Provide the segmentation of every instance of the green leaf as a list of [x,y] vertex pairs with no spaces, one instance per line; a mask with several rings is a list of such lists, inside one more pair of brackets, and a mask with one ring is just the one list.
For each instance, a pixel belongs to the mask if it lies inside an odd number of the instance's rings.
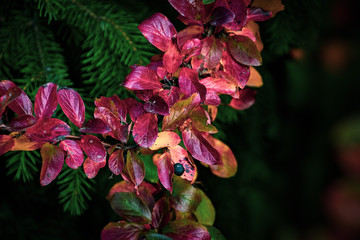
[[148,207],[147,206],[136,194],[128,192],[116,192],[110,200],[110,203],[114,211],[126,220],[131,221],[129,222],[144,223],[150,223],[151,221],[151,213]]
[[179,211],[184,212],[195,212],[201,201],[201,193],[187,181],[182,179],[182,178],[175,176],[173,178],[173,191],[171,200],[172,202],[172,207]]
[[179,220],[176,220],[172,222],[169,223],[162,231],[162,233],[176,240],[190,239],[193,240],[210,240],[211,238],[209,233],[207,229],[202,225],[194,221],[183,219]]
[[213,226],[215,219],[215,209],[211,201],[210,200],[202,190],[198,189],[199,193],[200,192],[202,199],[196,211],[195,210],[195,215],[197,218],[199,223]]
[[147,240],[173,240],[173,239],[165,235],[156,233],[149,233],[145,235],[146,239]]
[[139,156],[142,160],[144,164],[145,168],[145,180],[152,183],[157,183],[159,180],[157,172],[157,168],[155,164],[154,164],[152,159],[152,155],[139,155]]
[[212,226],[205,225],[205,226],[210,234],[211,236],[211,240],[226,240],[222,233],[216,228]]
[[204,5],[205,4],[209,4],[214,2],[216,0],[203,0]]

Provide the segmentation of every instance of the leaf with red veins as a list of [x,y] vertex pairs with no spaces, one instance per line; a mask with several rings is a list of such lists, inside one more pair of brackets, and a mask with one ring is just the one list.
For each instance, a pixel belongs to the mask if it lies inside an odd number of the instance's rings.
[[238,36],[233,36],[229,38],[228,44],[228,49],[232,57],[239,63],[249,66],[260,66],[262,63],[262,59],[260,54],[254,42],[249,38],[245,36],[237,35]]
[[57,95],[59,104],[65,114],[74,125],[80,128],[84,122],[85,120],[85,106],[83,101],[81,97],[78,92],[73,89],[69,88],[63,88],[59,90]]
[[230,9],[234,12],[235,16],[235,17],[234,21],[223,25],[225,28],[233,30],[240,30],[245,25],[247,18],[247,4],[242,0],[229,0],[228,3],[229,9]]
[[207,141],[203,135],[204,133],[193,130],[188,129],[184,131],[183,130],[182,135],[184,144],[187,149],[194,158],[200,161],[210,165],[221,165],[221,160],[219,152]]
[[211,14],[209,24],[213,26],[221,26],[225,24],[233,22],[235,18],[235,15],[233,11],[232,11],[227,7],[217,7],[215,8],[214,8]]
[[0,117],[1,117],[6,107],[7,106],[21,94],[22,94],[22,90],[16,86],[14,87],[10,87],[9,89],[1,91],[3,90],[0,89]]
[[173,105],[170,109],[170,114],[166,116],[163,118],[162,131],[169,130],[174,130],[182,124],[185,120],[189,118],[191,111],[200,104],[200,98],[198,93],[194,93],[192,96],[184,100],[179,101]]
[[135,95],[141,100],[145,101],[149,101],[149,100],[154,94],[154,90],[134,90]]
[[225,178],[227,178],[231,177],[235,175],[237,171],[237,162],[235,157],[232,151],[229,147],[229,146],[224,143],[218,139],[212,138],[212,142],[213,146],[217,149],[220,154],[221,160],[223,164],[221,165],[215,165],[209,166],[211,172],[217,176]]
[[272,13],[261,8],[256,7],[252,7],[247,9],[247,21],[251,21],[249,20],[256,21],[264,21],[270,19],[272,17]]
[[57,85],[53,83],[46,83],[46,84],[40,87],[35,97],[34,112],[36,117],[39,118],[50,118],[53,114],[57,107],[58,102],[57,97]]
[[250,76],[248,82],[247,81],[247,86],[252,87],[261,87],[263,85],[263,81],[261,76],[260,74],[254,67],[250,67]]
[[237,83],[239,87],[243,89],[246,85],[250,75],[250,71],[248,66],[243,65],[237,62],[225,51],[224,52],[221,61],[222,64],[225,72],[230,74],[231,76],[237,80]]
[[30,115],[24,114],[26,115],[17,116],[12,119],[8,125],[8,126],[11,130],[12,131],[21,131],[26,129],[32,126],[36,123],[38,119],[32,115]]
[[[0,96],[11,94],[9,97],[11,98],[10,101],[7,105],[13,111],[17,114],[20,115],[26,114],[31,115],[32,113],[32,103],[29,98],[24,91],[16,86],[12,81],[8,80],[2,80],[0,83]],[[17,96],[17,97],[13,99],[12,98],[13,98],[12,94],[18,95]],[[19,93],[20,90],[20,95]]]
[[173,187],[172,183],[172,179],[174,172],[174,167],[172,163],[171,162],[171,155],[168,153],[170,152],[165,152],[158,158],[154,162],[154,163],[157,167],[158,176],[161,183],[164,187],[166,189],[171,193],[172,193]]
[[64,122],[60,120],[55,118],[43,119],[42,118],[38,120],[36,124],[27,129],[26,132],[27,136],[33,141],[42,142],[55,142],[64,138],[69,135],[71,131],[70,126],[69,126]]
[[66,139],[66,140],[61,141],[60,145],[59,146],[63,151],[67,152],[67,157],[66,155],[65,161],[68,166],[73,169],[76,169],[81,166],[84,161],[84,155],[80,145],[78,141]]
[[161,131],[163,132],[159,132],[158,136],[154,144],[151,146],[150,147],[151,150],[158,150],[162,148],[175,146],[179,144],[181,140],[179,136],[174,132],[170,131]]
[[221,100],[217,93],[216,92],[212,90],[208,90],[206,94],[206,98],[204,102],[205,105],[212,105],[219,106],[221,104]]
[[14,141],[13,137],[8,135],[0,135],[0,156],[4,154],[13,148],[14,144],[15,144]]
[[202,0],[169,0],[169,3],[184,17],[191,20],[201,20],[205,18],[205,9]]
[[152,210],[152,221],[151,226],[152,224],[153,228],[158,229],[162,228],[168,224],[171,218],[170,203],[168,198],[166,197],[162,197],[156,202],[154,207]]
[[189,97],[193,94],[198,92],[202,101],[205,101],[206,93],[206,89],[204,85],[200,83],[197,71],[193,69],[184,67],[180,70],[178,82],[179,82],[179,87],[182,92],[185,96],[185,97]]
[[116,95],[111,96],[113,97],[104,97],[96,98],[95,103],[96,106],[99,107],[103,107],[107,108],[118,118],[123,122],[126,122],[126,118],[127,110],[126,106],[123,100],[122,100]]
[[178,39],[179,47],[183,48],[183,45],[188,41],[201,36],[202,33],[204,33],[204,27],[201,25],[192,25],[187,27],[178,33]]
[[186,239],[199,240],[211,240],[211,237],[207,229],[202,225],[201,224],[191,220],[183,219],[179,219],[181,220],[176,220],[171,222],[162,230],[163,234],[175,240],[182,240]]
[[166,89],[162,91],[161,91],[157,94],[162,97],[167,103],[170,109],[180,98],[181,90],[177,87],[171,87],[171,89],[170,90]]
[[89,179],[96,177],[96,176],[98,173],[98,171],[106,165],[106,160],[100,161],[102,162],[97,162],[93,161],[90,157],[87,157],[84,162],[83,165],[84,172],[88,178],[91,178]]
[[40,175],[40,182],[41,186],[45,186],[51,183],[59,174],[63,166],[64,162],[64,153],[62,149],[61,151],[61,148],[56,146],[49,143],[45,143],[41,148],[40,153],[41,153],[42,161],[42,165]]
[[168,51],[169,47],[172,43],[172,37],[176,37],[177,33],[176,29],[167,17],[160,13],[156,13],[141,23],[138,28],[149,42],[159,49],[164,52]]
[[90,159],[96,162],[103,162],[105,159],[106,161],[106,152],[105,148],[100,140],[96,136],[90,135],[83,135],[81,139],[81,147],[88,157],[92,158]]
[[143,231],[144,229],[143,225],[135,223],[132,223],[124,221],[119,221],[121,222],[111,222],[106,225],[102,230],[101,235],[101,240],[118,240],[120,239],[135,240],[139,239],[140,235]]
[[145,167],[143,162],[134,151],[128,150],[127,153],[127,157],[125,167],[123,172],[121,173],[124,179],[135,186],[135,188],[139,188],[137,187],[143,182],[145,175]]
[[188,62],[189,60],[195,56],[196,56],[200,55],[201,51],[201,40],[197,38],[196,38],[186,41],[185,43],[182,47],[181,52],[186,58],[185,57],[184,62]]
[[39,149],[43,144],[43,142],[39,142],[30,140],[26,133],[20,136],[21,137],[14,138],[14,144],[10,151],[33,151]]
[[221,57],[223,53],[223,46],[220,40],[211,35],[211,36],[205,38],[204,37],[201,51],[201,55],[204,56],[204,67],[209,69],[213,69],[214,68],[219,64]]
[[129,73],[125,79],[123,85],[125,87],[132,90],[149,90],[160,89],[162,88],[162,84],[161,84],[155,71],[150,69],[150,68],[142,66],[138,66]]
[[235,81],[231,81],[231,79],[219,78],[208,77],[201,80],[200,79],[200,83],[204,85],[208,91],[214,91],[218,94],[226,94],[232,96],[236,95],[238,91],[237,84]]
[[149,113],[164,115],[169,115],[169,107],[167,103],[162,97],[158,95],[153,95],[149,100],[149,101],[144,104],[144,110]]
[[109,168],[112,173],[116,175],[119,175],[122,171],[124,167],[124,162],[123,151],[125,150],[121,149],[119,149],[115,151],[110,155],[108,162]]
[[98,118],[94,118],[96,119],[91,119],[84,124],[82,128],[79,129],[80,132],[85,133],[103,134],[107,133],[111,131],[110,127],[102,120]]
[[94,117],[99,119],[103,121],[108,125],[111,130],[110,132],[106,133],[115,139],[125,143],[128,139],[128,125],[121,125],[120,120],[108,109],[104,107],[99,107],[95,109],[94,113]]
[[123,100],[126,103],[127,109],[128,112],[132,121],[135,122],[138,117],[144,113],[145,113],[144,107],[143,103],[141,103],[132,98],[127,98]]
[[167,71],[167,72],[171,73],[175,73],[179,68],[182,63],[183,57],[180,53],[180,52],[176,44],[170,44],[169,48],[165,53],[163,57],[163,64]]
[[197,168],[193,160],[188,154],[188,153],[185,149],[178,145],[174,146],[172,146],[168,148],[170,152],[171,157],[171,161],[173,165],[177,164],[177,163],[181,164],[184,168],[184,172],[180,175],[181,178],[186,180],[192,183],[194,183],[197,177]]
[[239,98],[233,98],[230,103],[229,106],[233,107],[235,109],[240,110],[244,110],[250,107],[255,103],[256,91],[251,89],[245,88],[247,89],[240,90],[240,94]]
[[199,106],[191,112],[190,118],[191,120],[191,124],[193,128],[194,129],[203,132],[205,132],[213,134],[218,132],[218,131],[215,126],[211,125],[209,122],[209,116],[207,115],[205,110],[200,106]]
[[140,146],[144,148],[148,148],[153,145],[156,140],[158,134],[157,117],[155,114],[149,113],[145,113],[140,116],[137,119],[134,125],[132,132],[134,139],[135,142]]

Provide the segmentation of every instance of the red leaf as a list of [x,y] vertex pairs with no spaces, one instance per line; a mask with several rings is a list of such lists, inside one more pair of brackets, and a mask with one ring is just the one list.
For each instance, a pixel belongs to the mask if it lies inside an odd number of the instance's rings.
[[117,175],[119,175],[122,171],[124,167],[124,162],[123,151],[125,150],[121,149],[119,149],[115,151],[110,155],[108,163],[110,171],[114,174]]
[[135,95],[141,100],[145,101],[149,101],[149,100],[154,94],[154,90],[134,90]]
[[234,77],[237,81],[240,88],[244,88],[246,85],[250,75],[249,67],[241,64],[235,61],[225,50],[222,56],[221,62],[224,68],[224,71],[228,73]]
[[[19,115],[27,114],[30,115],[32,114],[32,103],[29,98],[24,91],[17,87],[12,81],[8,80],[2,80],[0,83],[0,96],[4,95],[5,94],[9,94],[8,92],[10,89],[10,93],[12,95],[13,93],[18,96],[14,99],[9,102],[8,103],[9,108]],[[14,96],[12,96],[8,96],[12,98]],[[19,89],[21,93],[19,94]]]
[[132,133],[135,141],[138,145],[144,148],[148,148],[153,145],[156,139],[158,134],[157,117],[155,114],[149,113],[144,113],[144,114],[138,117],[134,125]]
[[183,45],[188,41],[198,37],[203,33],[204,33],[204,27],[202,26],[196,25],[192,25],[187,27],[178,33],[178,39],[179,47],[183,48]]
[[233,1],[228,1],[228,3],[229,9],[230,9],[234,12],[235,16],[235,17],[234,21],[223,25],[225,28],[233,30],[237,30],[242,29],[243,25],[244,26],[247,19],[247,7],[244,1],[242,0],[231,0]]
[[43,119],[42,118],[38,120],[36,124],[26,130],[26,133],[29,138],[33,141],[42,142],[55,142],[64,138],[70,134],[71,130],[69,126],[64,122],[60,120],[55,118]]
[[179,74],[179,84],[180,90],[184,93],[185,97],[189,97],[194,93],[198,92],[200,96],[202,101],[205,101],[206,93],[206,89],[204,85],[199,82],[198,72],[196,70],[184,67],[185,68],[182,68]]
[[200,98],[198,94],[194,93],[192,96],[184,100],[180,101],[179,101],[173,105],[170,109],[170,114],[164,117],[163,122],[162,129],[163,131],[168,130],[173,130],[180,126],[187,119],[188,119],[190,114],[192,110],[200,104]]
[[158,95],[153,95],[149,100],[149,101],[144,104],[144,110],[149,113],[151,113],[163,115],[169,115],[169,107],[167,103],[162,97]]
[[176,220],[169,223],[163,230],[163,234],[172,238],[175,240],[183,240],[187,239],[198,240],[210,240],[211,238],[209,233],[205,227],[197,222],[185,219],[179,219],[181,220]]
[[50,118],[53,114],[57,107],[58,100],[57,99],[57,85],[53,83],[48,83],[40,87],[35,97],[34,112],[37,118]]
[[25,114],[23,115],[14,117],[10,122],[8,126],[12,131],[21,131],[26,129],[32,126],[37,122],[37,118],[32,115],[29,115]]
[[152,211],[152,221],[151,226],[152,224],[153,228],[158,229],[162,228],[167,225],[167,224],[170,220],[171,216],[170,205],[169,199],[166,197],[161,197],[156,203]]
[[111,222],[106,225],[102,230],[101,235],[101,240],[118,240],[122,239],[131,240],[135,240],[139,239],[140,235],[144,229],[142,225],[134,223],[124,222],[126,221],[122,221],[120,222]]
[[252,106],[255,102],[255,97],[257,92],[254,90],[246,88],[247,89],[240,90],[240,94],[239,98],[233,98],[230,103],[229,106],[233,107],[235,109],[240,110],[244,110]]
[[185,149],[178,145],[177,146],[169,147],[171,158],[172,164],[174,165],[178,163],[182,165],[184,169],[184,172],[179,176],[182,178],[192,183],[194,183],[197,177],[197,168],[193,161],[188,154],[188,153]]
[[184,61],[184,62],[188,62],[192,57],[200,55],[201,51],[201,44],[202,44],[200,39],[194,38],[195,39],[188,40],[182,47],[181,53],[186,57]]
[[219,152],[204,138],[203,133],[193,130],[188,129],[184,131],[183,130],[182,135],[184,144],[187,149],[194,158],[200,161],[210,165],[220,165],[221,163]]
[[260,54],[254,42],[249,38],[245,36],[239,35],[237,35],[229,38],[228,47],[229,52],[236,61],[242,64],[250,66],[260,66],[262,63],[262,59]]
[[13,137],[12,137],[8,135],[0,135],[0,156],[4,154],[9,151],[9,150],[13,148],[14,144],[14,142]]
[[223,78],[218,78],[208,77],[201,80],[200,79],[200,83],[204,85],[208,91],[213,91],[217,93],[218,94],[225,94],[233,96],[237,94],[237,83],[233,81]]
[[167,17],[160,13],[156,13],[141,23],[138,28],[149,42],[159,49],[164,52],[168,51],[169,47],[172,42],[172,38],[175,37],[177,33],[175,28],[172,24]]
[[62,141],[61,142],[59,146],[63,151],[67,152],[67,157],[66,155],[65,161],[68,166],[73,169],[76,169],[83,164],[84,160],[84,155],[80,145],[77,141],[67,139]]
[[181,90],[177,87],[171,87],[170,90],[165,89],[165,90],[159,92],[158,95],[162,97],[167,103],[169,107],[169,108],[173,106],[179,99],[180,98]]
[[127,153],[127,157],[126,161],[125,168],[122,174],[123,178],[130,183],[131,183],[136,186],[134,187],[137,188],[142,183],[145,176],[145,168],[144,164],[141,159],[137,156],[137,154],[132,151],[128,150]]
[[64,162],[64,152],[58,147],[49,143],[45,143],[41,148],[42,164],[40,175],[40,185],[45,186],[52,182],[58,175],[60,172],[63,166]]
[[96,119],[91,119],[85,123],[83,127],[78,130],[83,133],[87,133],[102,134],[110,132],[111,130],[107,124],[102,120],[98,118],[94,118]]
[[206,98],[204,104],[207,105],[213,105],[217,106],[221,104],[221,100],[217,93],[213,91],[207,91]]
[[184,17],[193,20],[200,20],[206,17],[205,15],[205,11],[204,6],[202,0],[169,0],[169,3]]
[[123,85],[125,87],[132,90],[149,90],[160,89],[163,87],[162,86],[155,71],[143,66],[138,66],[129,73],[125,79]]
[[210,36],[203,39],[203,43],[201,51],[201,53],[204,57],[204,67],[209,69],[213,69],[214,68],[219,64],[221,57],[223,53],[223,48],[222,44],[219,39],[215,38],[213,34]]
[[124,99],[125,104],[126,102],[127,110],[128,112],[132,121],[135,122],[138,116],[142,115],[145,112],[143,104],[136,101],[135,99],[131,98],[126,98],[128,99]]
[[63,88],[59,90],[57,95],[59,104],[65,114],[74,125],[80,128],[81,127],[85,120],[85,108],[84,103],[81,97],[78,92],[73,89],[69,88]]
[[212,12],[210,18],[210,25],[215,26],[219,26],[224,25],[224,24],[233,22],[235,18],[235,15],[233,11],[232,11],[227,7],[216,7]]
[[83,135],[81,139],[81,147],[88,157],[92,160],[99,163],[105,161],[106,159],[106,152],[105,148],[102,143],[96,136],[90,135]]
[[182,62],[183,58],[179,51],[179,50],[176,44],[170,44],[169,48],[166,52],[163,57],[163,64],[167,71],[167,72],[171,73],[175,73],[179,68]]
[[157,136],[155,143],[149,148],[152,150],[156,150],[167,147],[174,146],[175,146],[179,144],[181,140],[179,136],[174,132],[170,131],[161,131],[163,132],[159,132],[158,137]]
[[0,116],[1,116],[7,106],[22,93],[21,89],[15,86],[16,87],[11,87],[6,90],[2,90],[0,87]]
[[110,128],[111,130],[108,134],[115,139],[125,143],[128,139],[128,125],[121,125],[120,120],[120,119],[115,116],[110,110],[104,107],[99,107],[95,109],[94,113],[94,117],[100,119],[106,123]]
[[231,177],[235,175],[237,171],[237,162],[235,157],[229,146],[217,139],[213,138],[213,146],[217,149],[220,154],[222,165],[215,165],[209,166],[210,169],[212,173],[220,177],[227,178]]
[[272,14],[270,11],[267,11],[261,8],[257,7],[252,7],[247,9],[247,21],[253,20],[254,21],[263,21],[267,20],[271,18]]
[[98,171],[106,165],[106,160],[104,160],[101,162],[97,162],[93,161],[90,157],[87,157],[84,162],[83,165],[84,171],[87,177],[90,178],[94,178],[98,173]]
[[24,134],[19,137],[15,138],[14,139],[14,145],[11,149],[11,151],[33,151],[39,149],[43,144],[43,142],[32,141],[28,138],[27,134]]
[[171,157],[169,153],[167,152],[166,152],[162,154],[160,158],[157,159],[154,163],[157,167],[157,168],[159,179],[161,183],[164,187],[166,189],[172,193],[173,186],[172,185],[172,179],[174,172],[174,167],[171,162]]
[[116,95],[111,96],[113,97],[104,97],[96,98],[95,103],[96,106],[99,107],[103,107],[107,108],[118,118],[123,122],[126,122],[126,118],[127,110],[125,103]]

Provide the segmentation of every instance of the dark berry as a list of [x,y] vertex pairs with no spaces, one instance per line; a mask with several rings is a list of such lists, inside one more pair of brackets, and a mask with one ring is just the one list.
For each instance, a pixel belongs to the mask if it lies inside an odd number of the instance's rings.
[[177,176],[181,176],[184,172],[185,170],[182,164],[178,163],[177,163],[175,164],[174,165],[174,172]]

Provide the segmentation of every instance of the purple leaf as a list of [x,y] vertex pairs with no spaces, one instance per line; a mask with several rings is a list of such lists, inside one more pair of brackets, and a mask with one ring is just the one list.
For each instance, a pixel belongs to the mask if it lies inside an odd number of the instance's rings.
[[169,3],[184,17],[188,19],[195,20],[200,20],[206,17],[205,15],[205,11],[204,6],[202,0],[169,0]]
[[96,136],[90,135],[83,135],[81,139],[81,147],[88,157],[92,160],[99,163],[100,162],[104,162],[102,161],[106,160],[106,152],[105,148],[102,143]]
[[175,28],[168,18],[160,13],[156,13],[141,23],[138,28],[149,42],[159,49],[164,52],[168,51],[169,47],[172,42],[172,38],[175,37],[177,33]]
[[243,89],[246,85],[249,78],[250,74],[249,66],[246,66],[237,62],[229,55],[227,51],[224,51],[222,57],[221,62],[224,68],[224,71],[228,73],[236,79],[239,87]]
[[101,233],[101,240],[121,240],[119,239],[135,240],[139,239],[140,235],[144,229],[142,225],[134,223],[124,222],[126,221],[122,221],[120,222],[111,222],[104,227]]
[[103,107],[99,107],[95,109],[94,113],[94,117],[103,121],[109,126],[111,130],[108,134],[115,139],[119,140],[124,143],[127,142],[128,138],[128,126],[127,124],[123,125],[121,125],[120,120],[107,108]]
[[102,120],[98,118],[94,118],[96,119],[91,119],[85,123],[83,127],[79,129],[80,132],[85,133],[104,134],[110,132],[111,130],[107,124]]
[[206,96],[206,89],[204,85],[199,82],[198,74],[196,70],[184,67],[185,68],[182,68],[179,74],[179,84],[180,90],[184,93],[185,97],[189,97],[194,93],[199,93],[201,100],[204,101]]
[[247,21],[253,20],[254,21],[264,21],[270,19],[272,15],[271,11],[267,11],[261,8],[257,7],[252,7],[247,9]]
[[239,98],[233,98],[230,103],[229,106],[230,106],[238,110],[244,110],[250,107],[255,103],[256,91],[251,89],[245,88],[247,89],[240,90],[240,94]]
[[145,112],[144,108],[143,103],[140,103],[136,101],[137,100],[130,98],[124,99],[125,102],[128,110],[128,112],[132,121],[135,122],[137,118]]
[[138,66],[129,73],[125,79],[123,85],[125,87],[132,90],[149,90],[160,89],[163,87],[162,86],[155,71],[143,66]]
[[210,19],[211,19],[209,23],[213,26],[220,26],[227,23],[233,22],[235,18],[235,14],[229,9],[225,7],[216,7],[212,12]]
[[180,97],[181,91],[178,87],[171,87],[171,89],[169,90],[165,89],[165,90],[159,92],[158,95],[162,97],[167,103],[170,109],[177,101],[178,101]]
[[14,87],[10,87],[9,89],[1,91],[1,89],[0,90],[1,92],[0,97],[0,118],[1,116],[5,110],[6,106],[7,106],[21,94],[22,94],[22,90],[16,86]]
[[38,142],[55,142],[64,138],[70,134],[71,130],[69,126],[64,122],[60,120],[55,118],[43,119],[42,118],[37,121],[37,123],[26,130],[26,133],[31,140]]
[[193,39],[197,39],[203,32],[204,34],[204,27],[202,26],[196,25],[192,25],[187,27],[178,33],[178,37],[179,47],[183,48],[184,47],[183,45],[188,41]]
[[77,141],[67,139],[62,141],[61,142],[59,146],[63,151],[67,152],[67,157],[66,155],[65,161],[68,166],[73,169],[76,169],[83,164],[84,160],[84,155],[80,145]]
[[181,219],[170,222],[163,230],[162,229],[163,234],[172,238],[175,240],[183,240],[187,239],[196,240],[210,240],[211,238],[209,233],[205,227],[199,223],[186,219]]
[[229,38],[228,47],[228,49],[232,57],[239,63],[249,66],[260,66],[262,63],[262,59],[260,54],[254,42],[249,38],[245,36],[239,35],[237,35]]
[[119,149],[115,151],[110,155],[108,163],[110,171],[114,174],[117,175],[119,175],[122,171],[124,167],[124,162],[123,151],[125,150],[121,149]]
[[154,207],[152,210],[152,221],[151,226],[152,224],[153,228],[158,229],[162,228],[169,222],[171,218],[170,205],[169,199],[166,197],[162,197],[156,202]]
[[10,89],[15,87],[16,89],[10,90],[13,91],[17,96],[19,89],[21,93],[14,99],[10,102],[8,104],[9,108],[19,115],[27,114],[30,115],[32,114],[32,103],[29,98],[24,91],[17,87],[12,81],[8,80],[2,80],[0,83],[0,96],[4,95]]
[[53,114],[57,107],[58,100],[57,99],[57,85],[53,83],[48,83],[40,87],[35,97],[34,112],[37,118],[50,118]]
[[200,161],[210,165],[219,165],[221,164],[221,160],[219,152],[205,139],[202,132],[199,132],[195,130],[186,129],[186,130],[182,132],[183,141],[187,149],[194,158]]
[[37,122],[37,118],[32,115],[30,115],[24,114],[26,115],[17,116],[13,118],[10,122],[8,126],[12,131],[21,131],[26,129],[32,126]]
[[104,160],[101,162],[97,162],[93,161],[90,157],[87,157],[84,162],[83,164],[83,168],[86,175],[90,179],[95,177],[98,173],[98,171],[106,165],[106,160]]
[[209,36],[203,39],[203,44],[202,46],[201,53],[204,57],[204,67],[210,69],[212,69],[216,67],[219,63],[223,52],[223,48],[222,44],[219,39],[215,38],[214,35]]
[[171,162],[171,156],[169,152],[166,152],[162,154],[160,158],[157,159],[154,163],[157,167],[158,176],[161,183],[164,187],[166,189],[171,193],[172,193],[173,188],[172,183],[172,179],[174,172],[174,167],[172,163]]
[[74,125],[80,128],[84,122],[85,120],[85,108],[84,103],[78,92],[73,89],[69,88],[63,88],[59,90],[57,95],[59,104],[65,114]]
[[63,166],[64,162],[64,152],[58,147],[49,143],[45,143],[41,148],[42,164],[40,175],[40,184],[43,186],[47,185],[50,183],[57,177],[61,170]]
[[107,108],[118,118],[123,122],[126,122],[126,117],[127,111],[126,106],[123,100],[122,100],[116,95],[111,96],[113,97],[100,97],[100,100],[98,97],[95,101],[95,105],[98,107],[103,107]]
[[158,134],[157,117],[155,114],[149,113],[145,113],[140,116],[137,119],[134,125],[132,133],[135,141],[138,145],[144,148],[148,148],[153,145],[156,139]]
[[122,173],[123,178],[130,183],[132,183],[135,187],[136,189],[142,183],[145,176],[145,167],[143,161],[139,158],[137,154],[132,151],[128,150],[127,152],[127,156],[126,163],[124,170]]
[[149,113],[151,113],[163,115],[169,115],[169,107],[167,103],[162,97],[158,95],[153,95],[149,100],[149,101],[144,104],[144,110]]

